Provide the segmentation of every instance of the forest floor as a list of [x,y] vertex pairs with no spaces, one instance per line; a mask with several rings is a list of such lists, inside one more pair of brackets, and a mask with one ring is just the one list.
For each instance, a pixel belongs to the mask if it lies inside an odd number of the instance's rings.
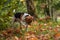
[[0,40],[59,40],[60,36],[60,23],[54,22],[52,20],[48,19],[47,20],[45,19],[39,19],[39,21],[36,21],[32,22],[32,24],[28,26],[27,32],[23,26],[23,29],[21,31],[20,27],[14,28],[8,28],[5,30],[0,31]]

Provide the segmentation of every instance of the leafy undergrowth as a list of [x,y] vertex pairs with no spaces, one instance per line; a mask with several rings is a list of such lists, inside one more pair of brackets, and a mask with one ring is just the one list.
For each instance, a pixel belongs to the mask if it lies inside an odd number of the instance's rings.
[[59,40],[60,34],[60,24],[57,23],[50,20],[51,19],[46,20],[46,18],[44,19],[45,18],[41,19],[40,19],[37,21],[32,22],[32,24],[28,26],[28,28],[29,29],[25,30],[24,26],[21,31],[20,27],[14,28],[8,28],[4,30],[0,31],[0,40]]

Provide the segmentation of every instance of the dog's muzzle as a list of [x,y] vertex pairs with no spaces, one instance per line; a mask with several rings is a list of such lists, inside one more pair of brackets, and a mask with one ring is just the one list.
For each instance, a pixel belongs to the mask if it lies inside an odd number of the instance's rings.
[[32,16],[27,16],[25,19],[25,21],[29,24],[32,22],[33,18]]

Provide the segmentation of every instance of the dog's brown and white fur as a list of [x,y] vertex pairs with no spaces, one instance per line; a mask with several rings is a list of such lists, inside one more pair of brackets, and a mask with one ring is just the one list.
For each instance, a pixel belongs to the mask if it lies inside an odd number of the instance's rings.
[[30,26],[31,21],[32,23],[33,18],[34,17],[27,13],[23,13],[19,12],[15,14],[14,15],[14,16],[12,24],[13,24],[17,21],[22,25],[25,27],[26,27],[26,30],[29,24]]

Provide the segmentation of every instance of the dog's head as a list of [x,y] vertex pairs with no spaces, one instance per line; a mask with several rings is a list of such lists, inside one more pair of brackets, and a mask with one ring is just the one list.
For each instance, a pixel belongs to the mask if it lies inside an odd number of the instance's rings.
[[33,20],[33,16],[29,15],[25,16],[25,19],[26,23],[30,24]]

